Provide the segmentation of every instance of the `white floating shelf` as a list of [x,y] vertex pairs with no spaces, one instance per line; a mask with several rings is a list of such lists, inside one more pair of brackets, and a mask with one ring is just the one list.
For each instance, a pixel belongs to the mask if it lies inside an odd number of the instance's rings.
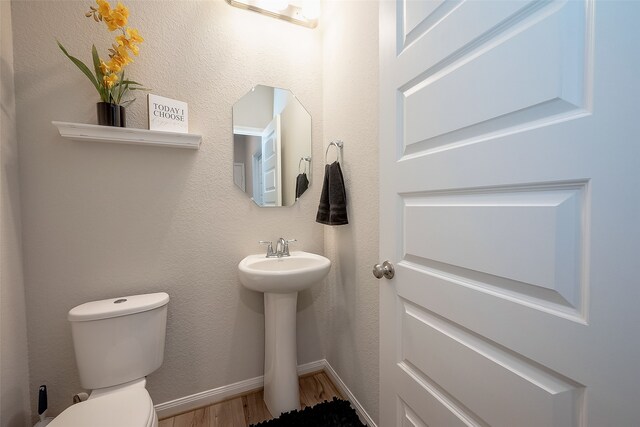
[[79,141],[86,141],[127,144],[160,146],[180,148],[199,149],[202,139],[201,135],[171,132],[156,131],[141,129],[116,127],[86,124],[52,121],[52,124],[57,127],[59,132],[62,137]]

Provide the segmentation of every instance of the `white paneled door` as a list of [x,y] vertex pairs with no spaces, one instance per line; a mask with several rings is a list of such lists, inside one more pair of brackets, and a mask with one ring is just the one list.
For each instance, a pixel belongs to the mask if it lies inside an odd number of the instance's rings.
[[282,206],[281,163],[281,126],[280,115],[276,115],[263,131],[262,138],[262,155],[261,159],[262,183],[262,206]]
[[602,427],[640,427],[640,131],[640,1],[412,0],[380,1],[381,259],[395,263],[395,278],[380,282],[381,364],[380,426]]

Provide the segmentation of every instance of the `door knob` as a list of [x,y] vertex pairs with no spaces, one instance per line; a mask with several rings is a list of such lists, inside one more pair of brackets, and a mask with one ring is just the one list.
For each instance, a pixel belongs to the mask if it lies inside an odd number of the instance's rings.
[[381,279],[383,276],[388,279],[392,279],[395,274],[395,270],[393,265],[387,260],[382,263],[382,265],[376,264],[373,268],[373,274],[377,279]]

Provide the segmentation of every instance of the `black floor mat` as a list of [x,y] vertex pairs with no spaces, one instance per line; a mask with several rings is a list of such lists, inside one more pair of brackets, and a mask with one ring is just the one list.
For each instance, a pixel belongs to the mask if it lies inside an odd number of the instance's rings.
[[334,397],[332,401],[326,401],[315,406],[282,414],[279,418],[278,418],[252,425],[251,427],[357,427],[367,427],[360,422],[355,411],[350,405],[348,401],[338,399]]

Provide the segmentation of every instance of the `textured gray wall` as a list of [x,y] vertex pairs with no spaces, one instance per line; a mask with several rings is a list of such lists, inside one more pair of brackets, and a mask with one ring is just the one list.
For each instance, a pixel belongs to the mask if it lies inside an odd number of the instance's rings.
[[[374,420],[378,420],[378,341],[378,281],[371,275],[372,266],[378,262],[378,23],[378,1],[327,1],[322,17],[324,25],[324,140],[340,139],[344,141],[344,161],[342,165],[347,189],[350,225],[326,228],[325,239],[326,254],[334,263],[330,278],[328,346],[326,351],[327,359]],[[332,161],[335,154],[332,147],[330,155]]]
[[[94,123],[96,95],[88,82],[58,50],[53,39],[59,38],[72,53],[88,61],[91,42],[102,50],[109,45],[111,34],[82,16],[87,2],[15,2],[13,7],[20,162],[30,355],[31,388],[46,381],[51,389],[50,401],[54,414],[66,407],[79,387],[66,311],[81,302],[114,296],[164,290],[172,296],[164,367],[149,377],[149,389],[156,404],[262,374],[263,348],[262,296],[243,289],[236,279],[236,264],[244,255],[260,251],[254,241],[282,236],[299,238],[298,249],[327,254],[335,264],[326,283],[300,294],[298,316],[299,364],[326,357],[373,418],[378,419],[378,286],[369,269],[378,259],[378,96],[377,1],[325,2],[321,27],[313,31],[231,7],[221,0],[202,2],[130,2],[132,24],[147,38],[129,76],[153,88],[154,93],[186,101],[190,108],[190,130],[204,135],[201,151],[72,142],[59,138],[50,120]],[[314,170],[315,184],[294,208],[259,209],[232,184],[231,105],[257,83],[292,89],[313,116]],[[351,225],[333,229],[314,223],[327,141],[336,137],[345,141],[343,170],[348,189]],[[143,96],[129,109],[129,126],[146,128],[146,108]]]
[[[71,53],[88,62],[92,42],[103,52],[114,35],[84,16],[88,1],[18,1],[13,4],[15,62],[26,289],[27,294],[31,387],[49,383],[51,407],[54,415],[70,404],[72,394],[80,391],[67,315],[68,309],[83,302],[121,295],[166,291],[171,296],[164,366],[149,377],[148,387],[155,404],[260,375],[263,371],[263,295],[243,289],[237,279],[236,265],[245,255],[262,251],[256,240],[283,236],[300,240],[294,249],[324,253],[323,227],[313,222],[321,187],[315,184],[293,208],[259,209],[232,182],[231,106],[254,85],[261,84],[291,89],[313,116],[314,159],[322,159],[322,48],[320,31],[307,29],[230,6],[222,0],[210,1],[125,1],[131,10],[130,22],[146,40],[128,75],[154,89],[153,93],[189,102],[190,131],[204,135],[200,151],[67,141],[58,136],[51,120],[94,123],[97,94],[88,81],[58,50],[54,38],[61,40]],[[299,364],[322,359],[326,327],[327,287],[323,284],[300,294],[298,313]],[[142,96],[129,110],[129,127],[146,127],[146,102]],[[321,174],[322,162],[314,162],[316,176]]]
[[29,395],[25,295],[22,268],[21,243],[20,206],[18,175],[18,148],[15,121],[14,73],[13,66],[11,7],[9,2],[2,1],[0,5],[0,95],[1,104],[0,129],[0,160],[1,164],[0,187],[0,371],[0,427],[23,427],[29,424]]

